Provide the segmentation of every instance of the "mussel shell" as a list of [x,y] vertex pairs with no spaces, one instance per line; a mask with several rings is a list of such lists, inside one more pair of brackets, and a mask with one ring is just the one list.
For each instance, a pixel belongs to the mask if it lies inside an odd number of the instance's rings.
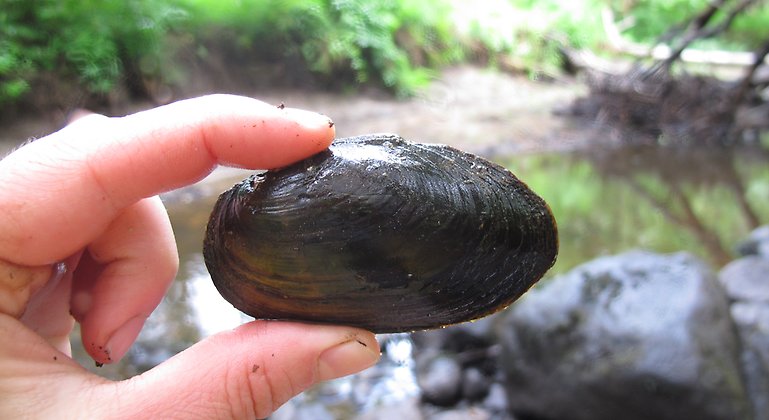
[[371,135],[336,140],[328,150],[288,167],[251,176],[220,196],[209,221],[204,246],[205,261],[218,291],[238,309],[258,319],[283,319],[357,326],[377,333],[398,332],[435,328],[482,317],[507,306],[539,280],[555,261],[558,245],[556,223],[546,203],[507,170],[495,164],[447,146],[413,143],[394,135]]

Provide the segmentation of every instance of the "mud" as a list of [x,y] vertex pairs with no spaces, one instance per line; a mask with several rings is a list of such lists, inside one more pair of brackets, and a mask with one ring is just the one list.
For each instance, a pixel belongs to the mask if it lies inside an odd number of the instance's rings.
[[[584,86],[575,80],[541,81],[533,80],[522,75],[513,75],[489,69],[466,66],[447,69],[429,86],[414,98],[398,100],[380,92],[329,93],[283,88],[267,88],[239,93],[257,98],[270,103],[312,110],[329,115],[334,120],[338,137],[377,132],[395,132],[408,139],[449,144],[480,155],[488,156],[572,149],[584,146],[585,137],[581,130],[565,119],[554,115],[553,110],[567,107],[575,97],[585,92]],[[47,116],[29,115],[5,124],[0,131],[0,154],[31,138],[43,136],[60,128],[66,120],[66,112]],[[151,107],[150,103],[131,103],[114,112],[116,117]]]

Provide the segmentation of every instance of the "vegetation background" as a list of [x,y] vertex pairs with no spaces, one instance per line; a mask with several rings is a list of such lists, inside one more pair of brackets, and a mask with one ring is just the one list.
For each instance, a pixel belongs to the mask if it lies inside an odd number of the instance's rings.
[[[29,108],[44,112],[56,107],[71,105],[97,107],[113,101],[118,92],[129,98],[162,97],[165,90],[174,90],[188,82],[190,68],[213,57],[224,58],[220,74],[238,70],[232,63],[283,63],[290,66],[289,79],[318,88],[348,89],[375,85],[402,97],[412,95],[428,83],[442,66],[467,61],[493,66],[506,66],[533,76],[558,72],[563,66],[563,48],[583,48],[607,54],[606,37],[600,18],[603,9],[612,10],[626,25],[624,34],[635,41],[651,44],[666,31],[709,3],[705,0],[486,0],[482,2],[459,0],[107,0],[0,0],[0,110],[5,117]],[[698,44],[699,48],[750,50],[757,47],[769,26],[769,8],[764,2],[738,17],[728,35]]]

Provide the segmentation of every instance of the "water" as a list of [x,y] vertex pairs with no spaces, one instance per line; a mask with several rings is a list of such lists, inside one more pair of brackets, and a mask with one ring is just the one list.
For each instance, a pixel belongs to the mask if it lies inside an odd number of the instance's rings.
[[[510,168],[548,201],[559,223],[561,249],[557,264],[548,276],[563,272],[589,259],[634,248],[643,248],[663,252],[688,250],[717,267],[733,256],[736,244],[754,227],[769,220],[769,154],[761,149],[676,150],[645,148],[606,148],[587,152],[518,156],[498,156],[493,159]],[[249,320],[221,298],[212,285],[201,256],[201,243],[209,212],[217,195],[247,174],[241,171],[223,170],[197,185],[164,196],[177,237],[181,264],[177,280],[140,335],[137,343],[121,363],[96,369],[84,353],[75,337],[73,341],[75,355],[83,364],[101,375],[116,379],[126,378],[149,368],[207,336],[236,326]],[[409,335],[389,335],[380,337],[384,355],[378,366],[361,374],[320,385],[291,401],[274,418],[289,419],[301,417],[346,419],[376,407],[414,398],[418,393],[413,371]]]
[[704,259],[716,267],[721,266],[734,256],[735,245],[751,230],[769,220],[769,156],[763,149],[673,149],[647,148],[610,148],[584,151],[570,155],[534,156],[508,164],[535,190],[539,192],[551,206],[558,221],[561,245],[559,260],[553,272],[562,272],[595,257],[635,248],[644,248],[660,252],[689,251]]

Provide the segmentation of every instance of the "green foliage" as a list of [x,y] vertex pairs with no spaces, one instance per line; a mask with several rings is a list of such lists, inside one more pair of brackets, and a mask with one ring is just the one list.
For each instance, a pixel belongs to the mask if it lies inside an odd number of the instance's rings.
[[148,0],[123,1],[69,0],[0,0],[0,103],[16,99],[25,93],[40,72],[55,72],[64,77],[76,77],[90,92],[105,93],[113,88],[127,64],[140,63],[160,56],[165,35],[171,23],[182,16],[182,12],[169,1],[155,2]]
[[[350,72],[358,83],[372,82],[380,83],[400,95],[410,95],[430,79],[431,72],[421,65],[433,65],[454,60],[460,57],[459,49],[450,45],[451,26],[444,0],[429,0],[417,2],[405,0],[308,0],[304,1],[258,0],[246,0],[236,3],[207,0],[185,0],[191,9],[190,30],[205,37],[237,34],[233,41],[241,48],[259,51],[266,56],[279,56],[296,55],[302,57],[311,71],[328,78],[343,77]],[[399,38],[405,39],[412,47],[399,44]]]
[[31,57],[40,53],[34,50],[25,51],[25,45],[37,38],[36,32],[31,28],[21,23],[30,8],[26,1],[17,1],[18,7],[0,7],[0,103],[19,97],[29,89],[29,82],[24,76],[33,70],[33,62]]
[[[686,22],[710,4],[711,0],[640,0],[633,3],[631,8],[624,9],[617,7],[615,11],[619,17],[632,16],[633,25],[624,34],[638,42],[652,43],[676,25]],[[769,5],[764,1],[758,1],[756,5],[739,15],[732,24],[729,31],[719,36],[715,41],[711,40],[699,42],[696,47],[703,48],[722,48],[740,50],[749,50],[757,48],[760,42],[766,38],[769,25]],[[724,10],[732,10],[728,8],[723,8],[714,17],[714,23],[721,22],[725,17]],[[737,1],[726,2],[727,6],[736,5]],[[612,4],[619,3],[613,0]]]
[[[381,84],[401,96],[411,95],[432,78],[435,67],[469,58],[495,65],[504,60],[533,73],[558,71],[562,63],[560,51],[563,46],[600,49],[605,35],[600,19],[602,7],[612,7],[618,18],[631,17],[634,23],[625,34],[639,42],[653,42],[672,25],[683,21],[704,6],[710,0],[641,0],[630,2],[614,0],[483,0],[131,0],[0,0],[0,104],[20,99],[47,72],[68,80],[77,80],[92,93],[110,92],[121,79],[148,75],[159,79],[174,77],[177,70],[170,64],[176,51],[168,49],[169,40],[180,35],[192,40],[192,48],[204,57],[213,44],[231,58],[250,56],[267,61],[286,60],[303,65],[324,80]],[[743,49],[755,47],[765,36],[769,21],[769,5],[763,2],[736,20],[729,34],[708,45]]]
[[731,30],[725,35],[725,39],[738,47],[735,48],[748,49],[755,49],[759,48],[760,43],[765,42],[767,36],[769,36],[769,4],[765,1],[761,1],[748,12],[737,17],[732,25]]
[[633,24],[625,34],[632,39],[639,42],[653,42],[673,25],[680,23],[690,18],[708,4],[709,0],[639,0],[633,4],[632,8],[626,9],[619,8],[615,11],[620,19],[632,15]]
[[453,18],[464,43],[478,43],[488,52],[490,64],[494,65],[501,59],[512,60],[517,67],[527,69],[533,73],[543,72],[548,73],[558,72],[562,64],[561,48],[565,46],[572,47],[593,47],[598,45],[603,36],[600,25],[600,0],[577,0],[566,2],[555,0],[489,0],[482,2],[471,2],[460,0],[454,0],[451,4],[455,11]]
[[316,38],[306,44],[303,53],[314,69],[330,75],[337,64],[347,62],[354,71],[359,82],[365,82],[378,78],[385,86],[393,89],[398,94],[403,96],[411,94],[429,80],[429,74],[425,69],[416,67],[411,63],[408,54],[396,44],[395,34],[404,27],[403,8],[393,1],[330,0],[327,5],[332,18],[330,26],[325,28],[325,38]]
[[[310,70],[331,80],[349,73],[358,82],[380,83],[400,95],[410,95],[430,80],[431,72],[425,67],[455,60],[461,56],[460,49],[450,43],[451,29],[447,9],[441,0],[412,1],[284,0],[255,0],[227,1],[209,0],[117,1],[44,0],[32,2],[21,0],[0,0],[4,6],[0,12],[0,102],[13,100],[24,94],[40,72],[51,71],[79,79],[89,91],[99,93],[109,92],[128,69],[164,76],[162,48],[171,30],[194,34],[200,52],[204,54],[206,42],[216,38],[223,39],[233,56],[256,51],[266,59],[281,59],[292,55],[302,57]],[[410,50],[400,45],[398,39],[413,44]]]

